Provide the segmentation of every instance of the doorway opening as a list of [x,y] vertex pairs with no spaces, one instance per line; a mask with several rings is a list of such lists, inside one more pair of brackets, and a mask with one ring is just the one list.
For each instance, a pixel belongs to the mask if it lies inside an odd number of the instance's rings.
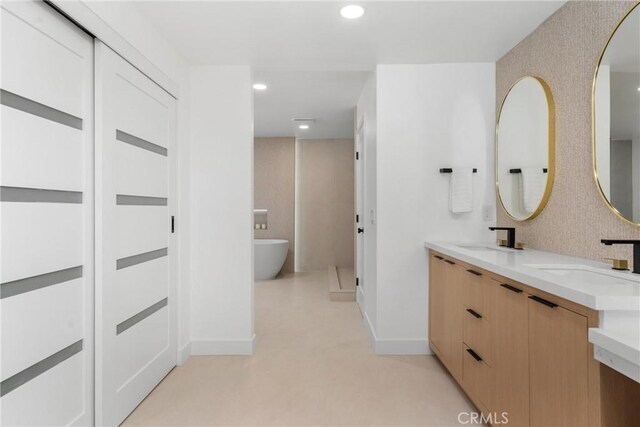
[[[321,284],[320,298],[334,302],[356,302],[359,266],[358,255],[358,240],[362,241],[362,214],[358,212],[357,189],[358,164],[362,158],[362,149],[358,149],[358,129],[356,106],[365,83],[371,73],[360,71],[308,71],[254,70],[254,125],[254,197],[255,301],[257,333],[261,321],[259,312],[263,290],[293,281],[300,290],[305,289],[304,278]],[[266,271],[267,261],[272,263],[270,271]]]

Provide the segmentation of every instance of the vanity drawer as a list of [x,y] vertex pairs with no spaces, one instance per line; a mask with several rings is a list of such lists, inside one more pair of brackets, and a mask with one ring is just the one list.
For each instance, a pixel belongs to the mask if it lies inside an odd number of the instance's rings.
[[493,365],[493,336],[491,324],[483,317],[478,318],[477,315],[480,315],[474,310],[466,307],[463,316],[463,340],[466,345],[476,350],[487,364],[491,366]]
[[472,309],[485,316],[485,297],[486,279],[483,273],[478,269],[471,266],[467,266],[461,265],[459,276],[462,283],[463,295],[463,303],[465,307]]
[[462,380],[465,390],[473,397],[478,400],[490,410],[492,407],[492,398],[494,385],[493,383],[491,367],[484,362],[483,355],[476,349],[464,345]]

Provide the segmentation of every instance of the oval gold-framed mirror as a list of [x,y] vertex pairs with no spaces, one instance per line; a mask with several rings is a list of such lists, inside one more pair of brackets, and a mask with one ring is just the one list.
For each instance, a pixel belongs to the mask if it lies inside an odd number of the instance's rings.
[[505,96],[500,109],[496,129],[496,188],[500,204],[509,217],[517,221],[525,221],[536,217],[542,212],[550,197],[555,175],[555,106],[550,87],[543,79],[533,76],[524,76],[514,83]]
[[640,3],[634,6],[623,18],[613,31],[599,59],[594,75],[592,97],[592,142],[593,172],[598,189],[604,201],[617,217],[630,224],[640,227]]

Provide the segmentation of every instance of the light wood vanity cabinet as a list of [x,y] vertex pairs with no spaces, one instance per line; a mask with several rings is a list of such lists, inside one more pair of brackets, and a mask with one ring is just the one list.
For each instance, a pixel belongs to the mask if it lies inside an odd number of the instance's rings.
[[444,258],[438,255],[430,255],[429,260],[429,302],[429,338],[431,347],[436,349],[439,354],[443,354],[445,335],[445,311],[444,300],[445,302],[446,279],[444,275],[445,267],[443,262]]
[[588,326],[586,317],[543,299],[539,300],[534,296],[529,296],[528,305],[529,335],[530,413],[531,426],[588,426],[588,404],[589,400],[588,369],[590,355],[587,337]]
[[477,270],[466,266],[459,266],[459,270],[462,294],[462,301],[463,332],[462,336],[463,348],[462,382],[485,408],[491,407],[494,399],[494,391],[492,369],[494,354],[493,348],[492,325],[494,314],[492,308],[493,304],[487,293],[489,287],[488,278]]
[[502,413],[508,413],[509,426],[600,426],[600,409],[590,407],[589,402],[597,402],[599,372],[588,341],[589,322],[597,322],[597,313],[568,301],[557,298],[438,253],[430,251],[429,331],[431,348],[466,392],[479,410],[499,421]]
[[529,350],[527,306],[528,302],[527,295],[519,285],[505,281],[499,282],[491,279],[492,284],[489,293],[494,302],[495,312],[495,320],[493,326],[493,337],[495,344],[496,360],[494,364],[494,381],[495,391],[494,408],[498,411],[507,413],[511,425],[518,426],[529,426]]
[[433,275],[433,285],[430,289],[429,294],[430,301],[439,301],[433,305],[433,309],[430,313],[430,333],[432,345],[436,347],[443,363],[455,378],[460,380],[462,371],[462,317],[458,305],[461,299],[459,272],[454,261],[439,255],[435,255],[430,257],[430,270]]

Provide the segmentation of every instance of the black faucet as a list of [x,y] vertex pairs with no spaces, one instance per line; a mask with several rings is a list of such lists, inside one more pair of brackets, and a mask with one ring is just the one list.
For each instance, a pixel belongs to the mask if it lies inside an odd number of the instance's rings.
[[602,239],[600,242],[608,246],[616,244],[629,244],[633,245],[633,273],[640,274],[640,240],[620,240]]
[[503,230],[507,231],[507,247],[511,248],[515,248],[515,237],[516,229],[513,227],[489,227],[489,230],[494,231],[499,230]]

